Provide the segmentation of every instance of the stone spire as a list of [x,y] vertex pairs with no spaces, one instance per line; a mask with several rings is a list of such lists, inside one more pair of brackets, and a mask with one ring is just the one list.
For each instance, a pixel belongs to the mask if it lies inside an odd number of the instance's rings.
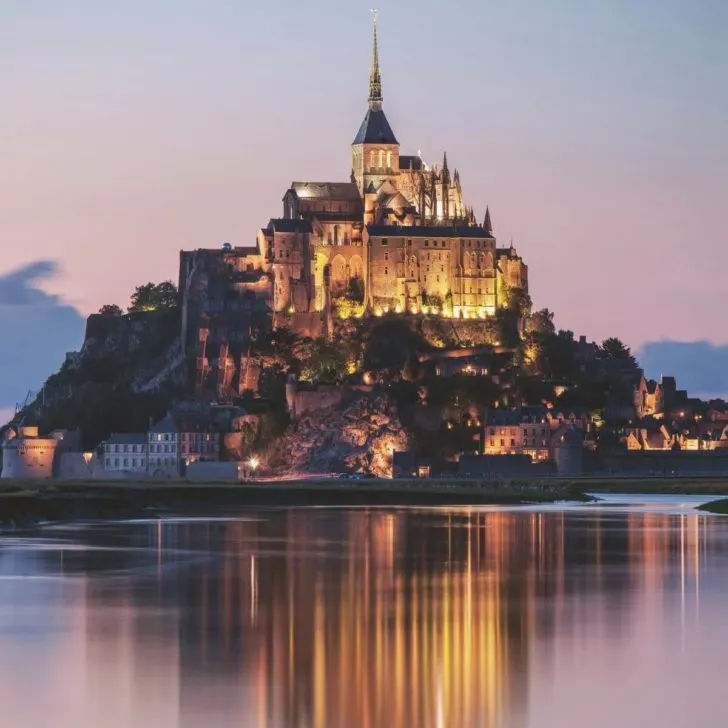
[[488,205],[486,211],[485,218],[483,226],[485,230],[488,234],[492,234],[492,227],[491,217]]
[[371,109],[381,110],[383,100],[382,93],[381,75],[379,63],[378,48],[378,12],[376,9],[372,11],[373,17],[373,34],[372,63],[370,72],[369,91],[369,105]]
[[443,182],[449,184],[451,180],[450,175],[447,159],[447,154],[445,151],[443,161],[442,172]]

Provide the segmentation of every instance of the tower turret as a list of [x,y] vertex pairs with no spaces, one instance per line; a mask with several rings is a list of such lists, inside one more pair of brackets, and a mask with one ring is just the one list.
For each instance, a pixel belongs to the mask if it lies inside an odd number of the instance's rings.
[[382,83],[379,59],[377,14],[374,10],[374,17],[371,65],[369,79],[368,111],[352,145],[352,151],[354,178],[361,194],[371,187],[377,190],[384,181],[399,173],[399,144],[382,109],[383,104]]
[[493,230],[489,208],[487,205],[486,212],[483,227],[488,234],[492,235]]

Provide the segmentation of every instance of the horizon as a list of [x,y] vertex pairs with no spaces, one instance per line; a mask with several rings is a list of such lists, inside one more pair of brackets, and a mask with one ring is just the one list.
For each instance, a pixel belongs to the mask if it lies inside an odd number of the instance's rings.
[[[589,8],[564,0],[547,8],[522,0],[507,6],[454,2],[443,24],[441,9],[409,1],[380,9],[379,24],[385,110],[405,154],[421,152],[428,162],[439,162],[444,152],[461,173],[466,204],[474,206],[479,221],[489,204],[499,245],[514,244],[528,265],[533,307],[554,310],[557,326],[598,341],[613,335],[649,355],[650,376],[678,361],[683,380],[691,367],[706,372],[705,391],[728,386],[720,371],[728,342],[715,301],[728,255],[720,240],[722,203],[728,193],[727,93],[720,93],[728,59],[719,31],[728,22],[728,7],[707,0],[686,8],[675,2]],[[348,181],[351,142],[365,112],[371,29],[369,9],[316,0],[305,15],[267,17],[263,8],[233,8],[223,2],[146,5],[136,0],[115,11],[73,3],[61,10],[46,2],[8,4],[0,13],[9,40],[0,47],[0,72],[9,100],[0,140],[2,197],[0,283],[27,266],[48,263],[14,299],[9,293],[0,303],[0,321],[13,337],[31,307],[39,325],[61,310],[67,327],[49,352],[47,340],[26,343],[48,376],[57,368],[62,351],[80,347],[83,317],[106,303],[125,304],[134,287],[150,280],[176,279],[179,249],[251,244],[258,229],[280,213],[280,200],[292,179]],[[662,341],[682,347],[707,342],[692,359],[657,346]],[[31,372],[18,373],[16,401],[43,381],[26,384]],[[337,21],[324,43],[310,43],[323,23]],[[418,19],[414,52],[409,43],[413,7]],[[440,46],[457,50],[436,63]],[[0,397],[0,413],[11,406],[7,395]]]

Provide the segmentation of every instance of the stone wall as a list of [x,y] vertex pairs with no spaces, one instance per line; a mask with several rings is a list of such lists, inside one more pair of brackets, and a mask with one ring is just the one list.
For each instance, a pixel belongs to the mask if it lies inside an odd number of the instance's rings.
[[671,451],[633,451],[603,456],[597,466],[598,470],[610,472],[644,474],[660,474],[664,473],[689,474],[703,473],[720,474],[728,474],[728,449],[723,450],[699,452]]

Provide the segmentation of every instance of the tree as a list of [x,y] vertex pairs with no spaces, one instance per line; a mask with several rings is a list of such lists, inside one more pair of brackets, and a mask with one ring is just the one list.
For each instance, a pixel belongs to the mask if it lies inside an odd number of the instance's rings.
[[630,348],[625,345],[621,340],[615,337],[611,337],[604,340],[600,348],[601,355],[604,359],[615,360],[627,360],[635,364],[637,364],[631,352]]
[[118,306],[114,304],[107,304],[102,306],[99,310],[98,314],[105,316],[119,316],[123,315],[122,309]]
[[360,304],[364,302],[365,292],[364,280],[358,276],[354,276],[349,281],[346,292],[346,297],[352,301]]
[[525,324],[525,332],[528,333],[546,335],[551,334],[555,334],[556,330],[554,324],[554,313],[545,308],[531,313],[527,318]]
[[389,369],[402,371],[409,357],[416,359],[419,351],[426,350],[430,348],[420,333],[414,330],[408,320],[401,318],[392,318],[381,321],[373,327],[365,344],[364,355],[364,369]]
[[301,367],[300,379],[314,383],[324,381],[343,381],[348,374],[347,360],[341,348],[330,343],[323,338],[311,340],[300,363]]
[[171,309],[177,307],[178,303],[178,292],[176,286],[170,281],[165,281],[159,284],[149,283],[137,287],[132,295],[128,312],[133,313],[144,311],[152,311],[160,309]]

